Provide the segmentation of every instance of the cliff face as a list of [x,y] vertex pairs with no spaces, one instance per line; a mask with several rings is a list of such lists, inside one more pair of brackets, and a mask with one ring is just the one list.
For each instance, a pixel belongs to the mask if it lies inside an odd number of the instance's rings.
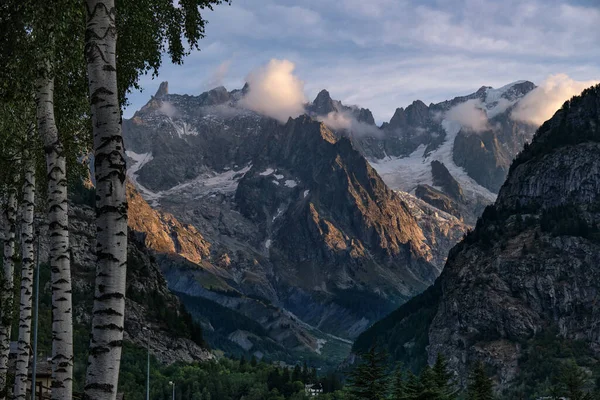
[[442,274],[428,296],[419,296],[373,327],[357,340],[364,346],[366,339],[385,337],[415,315],[428,315],[425,325],[394,343],[395,349],[415,342],[415,338],[427,334],[427,342],[420,345],[421,358],[427,354],[431,363],[439,353],[446,355],[464,383],[468,366],[477,359],[491,365],[500,389],[510,388],[517,378],[530,352],[527,346],[541,336],[556,332],[556,340],[581,341],[595,364],[600,358],[600,336],[596,328],[600,318],[600,312],[597,306],[597,294],[600,289],[600,233],[598,226],[600,217],[600,86],[595,86],[570,101],[538,130],[533,141],[516,159],[494,205],[485,210],[474,231],[452,250]]
[[[124,336],[125,340],[143,347],[149,346],[152,353],[158,360],[168,364],[179,361],[191,362],[212,359],[213,355],[206,347],[199,325],[194,324],[190,316],[176,296],[169,291],[166,281],[154,259],[143,242],[130,230],[128,253],[125,325]],[[82,204],[71,204],[69,211],[69,224],[73,283],[75,323],[81,326],[84,331],[90,327],[93,300],[95,271],[95,260],[93,252],[95,248],[95,213],[92,208]],[[41,248],[41,261],[47,260],[47,241],[42,239]],[[42,227],[41,238],[45,238],[45,228]]]
[[[438,273],[433,261],[432,249],[428,246],[422,230],[406,204],[397,194],[388,189],[378,175],[347,139],[337,139],[324,125],[306,117],[299,117],[272,133],[261,156],[255,159],[252,167],[240,181],[235,198],[243,215],[257,224],[273,266],[273,272],[278,281],[277,288],[286,307],[305,322],[342,335],[341,328],[353,333],[359,332],[364,323],[391,309],[394,305],[426,287]],[[351,296],[362,296],[370,302],[372,309],[362,309],[357,303],[347,301]]]
[[210,256],[210,243],[191,225],[180,223],[172,214],[165,212],[159,212],[151,208],[130,182],[127,186],[127,199],[130,211],[128,222],[129,227],[140,235],[140,239],[149,250],[165,254],[176,254],[193,263],[199,263]]

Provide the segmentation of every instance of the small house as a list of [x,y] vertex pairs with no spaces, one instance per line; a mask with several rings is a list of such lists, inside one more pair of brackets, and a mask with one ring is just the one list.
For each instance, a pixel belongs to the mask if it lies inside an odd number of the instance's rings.
[[308,396],[317,396],[323,393],[323,388],[321,384],[319,383],[315,383],[317,384],[305,384],[305,394]]

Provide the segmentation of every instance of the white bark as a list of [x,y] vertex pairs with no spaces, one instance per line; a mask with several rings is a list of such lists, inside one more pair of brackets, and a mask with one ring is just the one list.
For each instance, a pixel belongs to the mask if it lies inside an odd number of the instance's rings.
[[13,400],[25,400],[28,386],[28,371],[30,355],[32,306],[32,294],[34,251],[34,234],[33,230],[35,195],[35,167],[34,160],[29,151],[25,149],[23,158],[25,162],[24,179],[22,191],[23,195],[21,206],[21,248],[22,252],[20,306],[18,349],[15,373],[15,381],[13,393]]
[[115,400],[117,392],[124,326],[127,250],[127,209],[125,180],[126,172],[123,142],[121,132],[121,117],[118,96],[116,62],[116,50],[117,32],[115,22],[116,12],[114,0],[86,0],[87,10],[86,42],[85,47],[94,138],[97,224],[97,263],[91,340],[84,399]]
[[8,190],[7,200],[4,219],[5,224],[3,262],[3,272],[0,278],[0,381],[0,400],[6,399],[8,389],[7,385],[8,359],[10,347],[12,314],[13,304],[14,283],[13,276],[14,272],[15,250],[16,217],[17,199],[15,186],[11,185]]
[[36,83],[36,98],[38,130],[43,140],[46,160],[48,188],[48,210],[47,214],[49,226],[48,234],[50,243],[49,260],[51,271],[52,301],[52,400],[72,399],[73,345],[73,334],[71,280],[69,243],[66,162],[64,150],[59,138],[54,115],[54,79],[48,73],[38,79]]

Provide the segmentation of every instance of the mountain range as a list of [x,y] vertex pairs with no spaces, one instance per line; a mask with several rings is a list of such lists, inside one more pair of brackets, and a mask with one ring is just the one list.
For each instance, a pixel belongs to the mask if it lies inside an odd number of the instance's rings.
[[[487,86],[470,95],[427,106],[419,101],[396,111],[390,121],[377,127],[370,110],[333,100],[325,89],[305,108],[306,114],[283,123],[244,108],[240,103],[249,87],[229,92],[222,86],[197,96],[170,94],[166,81],[144,107],[122,125],[129,160],[130,198],[130,225],[153,252],[171,290],[177,292],[190,310],[206,310],[206,301],[218,304],[248,323],[242,328],[220,326],[218,320],[197,312],[195,316],[222,346],[263,356],[270,353],[300,352],[331,359],[341,358],[353,339],[374,323],[432,284],[441,272],[449,250],[466,234],[486,205],[492,204],[516,154],[532,137],[536,127],[512,119],[511,112],[536,85],[523,80],[495,90]],[[483,123],[473,124],[472,113]]]

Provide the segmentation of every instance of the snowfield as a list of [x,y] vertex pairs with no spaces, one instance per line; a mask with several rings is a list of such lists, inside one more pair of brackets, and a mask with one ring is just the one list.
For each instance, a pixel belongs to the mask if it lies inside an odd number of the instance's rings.
[[426,157],[424,157],[426,146],[422,145],[407,157],[387,157],[380,159],[370,159],[369,162],[391,189],[412,193],[418,184],[427,184],[433,186],[433,180],[430,163],[435,160],[442,162],[453,176],[459,183],[467,196],[480,195],[491,202],[495,201],[496,195],[473,180],[462,167],[458,167],[453,160],[453,147],[456,136],[461,129],[461,125],[455,121],[443,120],[442,125],[446,133],[446,137],[444,143]]
[[192,180],[180,184],[166,190],[156,192],[152,191],[139,183],[137,173],[145,165],[153,159],[152,154],[148,153],[139,154],[132,151],[126,151],[126,155],[133,161],[128,168],[127,173],[129,178],[139,191],[143,198],[153,206],[157,206],[160,202],[160,199],[166,196],[183,195],[186,197],[196,199],[206,197],[213,197],[218,194],[229,195],[233,195],[237,189],[240,179],[252,168],[250,164],[238,170],[228,169],[223,172],[218,172],[212,171],[204,173]]

